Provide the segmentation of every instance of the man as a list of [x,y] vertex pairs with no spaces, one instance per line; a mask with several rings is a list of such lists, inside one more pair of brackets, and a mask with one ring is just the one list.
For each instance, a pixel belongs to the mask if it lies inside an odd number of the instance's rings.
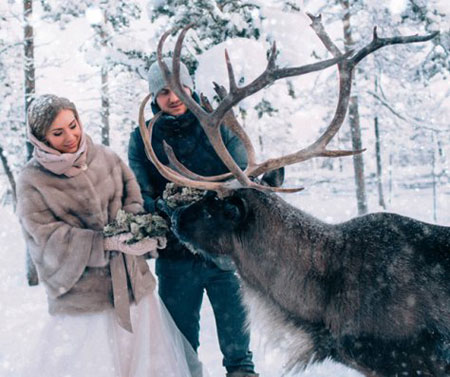
[[[217,260],[206,260],[202,256],[189,252],[172,233],[168,235],[167,249],[161,251],[160,256],[156,261],[156,273],[159,279],[159,293],[175,322],[195,350],[199,348],[199,333],[200,311],[204,290],[208,294],[215,316],[220,348],[223,355],[223,364],[227,371],[227,377],[257,377],[249,348],[249,335],[245,328],[245,312],[241,301],[239,283],[234,271],[231,261]],[[152,108],[154,115],[162,110],[163,114],[154,126],[152,146],[161,162],[167,164],[168,160],[163,149],[163,139],[172,147],[178,159],[189,169],[201,175],[215,175],[224,173],[228,170],[217,155],[197,119],[167,86],[157,61],[149,69],[148,77],[149,89],[152,96]],[[142,139],[138,127],[131,134],[129,149],[129,163],[139,182],[144,200],[144,206],[147,211],[155,212],[155,202],[162,200],[162,194],[168,181],[160,175],[156,168],[146,156]],[[224,126],[221,130],[224,143],[240,168],[245,168],[247,161],[246,152],[240,140]],[[193,90],[194,85],[185,65],[181,63],[180,80],[186,90],[198,103],[198,96]],[[171,59],[165,59],[166,63],[170,68],[172,64]]]

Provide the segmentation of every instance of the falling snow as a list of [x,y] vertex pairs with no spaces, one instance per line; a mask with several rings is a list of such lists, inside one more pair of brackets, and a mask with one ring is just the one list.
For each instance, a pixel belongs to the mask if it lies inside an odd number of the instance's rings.
[[[376,58],[367,59],[365,74],[359,75],[354,89],[361,97],[361,115],[363,122],[369,212],[384,211],[378,200],[373,129],[373,108],[383,115],[383,183],[387,210],[416,218],[427,222],[450,226],[450,183],[448,169],[450,150],[449,125],[450,93],[448,87],[448,66],[440,67],[438,59],[427,62],[426,69],[435,73],[426,81],[419,67],[427,55],[434,53],[436,57],[448,55],[448,48],[430,45],[412,51],[393,47],[377,52]],[[99,8],[80,5],[80,9],[87,9],[87,15],[77,18],[64,14],[56,21],[44,20],[42,7],[36,1],[32,23],[35,29],[36,89],[37,94],[52,93],[72,99],[79,110],[82,122],[95,141],[100,141],[100,83],[99,67],[106,62],[110,74],[111,120],[111,147],[125,159],[129,133],[136,125],[138,106],[147,89],[142,61],[133,60],[119,51],[128,48],[138,50],[145,56],[154,52],[159,35],[166,27],[168,16],[149,23],[154,11],[166,1],[142,1],[143,17],[132,21],[130,30],[116,35],[110,42],[115,44],[101,50],[94,36],[93,27],[101,22]],[[318,136],[320,129],[329,119],[335,105],[337,81],[335,70],[330,69],[321,73],[276,83],[269,89],[245,100],[241,107],[245,126],[263,158],[277,156],[307,145]],[[26,281],[24,240],[10,198],[8,181],[4,173],[0,178],[0,241],[3,246],[0,252],[0,323],[0,377],[12,377],[24,361],[48,314],[43,286],[29,287]],[[309,21],[304,13],[286,12],[279,1],[259,0],[251,2],[261,7],[262,20],[255,21],[265,38],[259,40],[239,38],[216,45],[198,57],[197,89],[212,97],[211,81],[227,84],[223,51],[228,48],[240,83],[248,83],[264,70],[266,52],[275,39],[279,48],[278,65],[285,66],[308,64],[327,57],[325,50],[309,27]],[[15,175],[25,162],[23,115],[22,28],[20,2],[9,0],[0,3],[0,72],[1,94],[0,121],[3,136],[0,143]],[[348,159],[328,163],[318,159],[287,170],[287,186],[305,186],[306,190],[297,194],[283,195],[289,202],[327,222],[336,223],[357,216],[352,162]],[[356,43],[368,43],[374,23],[382,26],[383,36],[391,35],[397,27],[404,34],[422,33],[424,28],[416,29],[400,24],[393,28],[383,22],[389,8],[394,21],[401,22],[408,3],[402,0],[391,0],[386,3],[367,1],[373,11],[362,9],[359,13],[362,24],[355,36]],[[207,300],[202,308],[200,357],[213,377],[224,375],[211,306]],[[252,328],[252,347],[257,371],[264,377],[281,377],[284,365],[282,348],[272,347],[256,324]],[[448,42],[449,2],[444,0],[432,0],[426,15],[430,21],[430,30],[440,30]],[[342,41],[342,26],[337,20],[339,8],[322,8],[323,1],[306,1],[295,2],[313,13],[323,11],[323,19],[331,20],[327,26],[339,45]],[[296,377],[357,377],[361,374],[327,360],[322,365],[310,366]],[[229,19],[229,26],[245,32],[245,20],[234,14],[224,14],[217,8],[213,8],[214,16]],[[264,100],[274,106],[270,115],[253,111]],[[349,148],[351,142],[347,132],[342,131],[336,144]],[[374,91],[373,72],[380,72],[382,95]],[[33,105],[38,114],[52,98],[45,98]],[[405,297],[408,306],[414,307],[417,299],[412,295]],[[69,342],[58,353],[70,352]],[[185,49],[195,54],[196,49],[191,46]],[[180,7],[179,12],[190,10],[186,7]],[[257,18],[259,11],[255,9],[252,14]],[[126,65],[130,70],[119,70]]]

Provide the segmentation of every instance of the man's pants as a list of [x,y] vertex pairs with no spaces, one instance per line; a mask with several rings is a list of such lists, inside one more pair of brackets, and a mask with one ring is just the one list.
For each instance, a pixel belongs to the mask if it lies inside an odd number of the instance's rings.
[[221,270],[212,262],[198,258],[170,259],[160,259],[156,260],[156,271],[159,281],[159,294],[178,327],[196,351],[199,347],[200,313],[204,290],[206,290],[213,309],[216,322],[218,337],[221,351],[224,357],[223,364],[228,372],[240,370],[254,373],[254,365],[252,361],[252,354],[249,349],[250,336],[245,329],[246,315],[241,300],[238,280],[234,272]]

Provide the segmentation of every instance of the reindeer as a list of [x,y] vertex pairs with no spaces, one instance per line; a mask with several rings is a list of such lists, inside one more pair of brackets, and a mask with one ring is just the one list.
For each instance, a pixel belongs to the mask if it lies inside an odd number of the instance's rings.
[[[181,185],[212,191],[199,201],[176,210],[172,217],[172,226],[178,237],[196,252],[232,256],[242,281],[245,301],[267,317],[272,336],[289,342],[288,350],[290,362],[288,369],[296,369],[329,358],[362,372],[366,376],[449,376],[450,308],[450,228],[426,223],[392,213],[374,213],[334,225],[325,223],[286,203],[274,192],[293,192],[301,190],[278,187],[276,177],[272,178],[273,188],[262,183],[274,172],[279,173],[282,167],[316,157],[336,157],[356,154],[363,151],[330,150],[326,147],[342,125],[348,105],[354,67],[366,56],[383,46],[426,41],[437,35],[379,38],[375,27],[372,41],[359,51],[343,54],[331,40],[322,25],[320,17],[310,16],[314,30],[334,58],[311,65],[291,68],[277,68],[276,63],[276,45],[272,48],[265,71],[247,86],[237,87],[229,55],[225,52],[230,85],[229,92],[215,86],[221,100],[215,111],[205,98],[201,107],[185,94],[179,81],[179,60],[184,37],[191,25],[182,30],[175,45],[172,74],[162,59],[163,44],[170,32],[163,35],[158,46],[158,60],[169,86],[198,118],[216,151],[231,172],[224,175],[203,178],[180,164],[169,145],[164,145],[171,166],[164,166],[157,158],[151,146],[152,129],[156,116],[146,128],[144,121],[144,108],[149,96],[145,98],[140,107],[139,123],[148,156],[166,179]],[[314,143],[292,154],[258,163],[254,149],[249,138],[234,116],[231,108],[244,98],[260,90],[276,80],[323,69],[335,64],[339,65],[339,97],[334,117],[324,132]],[[247,149],[248,165],[244,172],[233,162],[220,137],[219,127],[223,122],[241,138]],[[263,181],[253,180],[264,173]]]

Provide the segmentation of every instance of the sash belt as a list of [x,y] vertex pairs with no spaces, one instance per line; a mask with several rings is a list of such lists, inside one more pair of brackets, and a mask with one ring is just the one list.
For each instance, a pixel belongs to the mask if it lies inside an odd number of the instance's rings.
[[132,327],[130,313],[130,299],[128,290],[127,275],[124,258],[124,253],[118,252],[110,261],[110,266],[112,281],[113,294],[114,306],[117,320],[121,327],[132,333]]

